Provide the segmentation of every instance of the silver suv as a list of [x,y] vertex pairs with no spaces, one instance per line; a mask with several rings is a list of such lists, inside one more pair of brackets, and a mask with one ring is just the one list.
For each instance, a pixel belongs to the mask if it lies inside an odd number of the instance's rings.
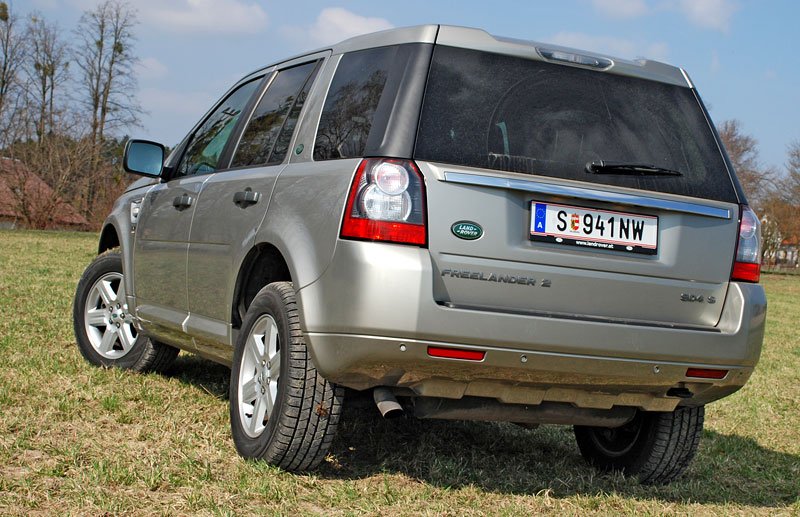
[[342,409],[344,389],[371,390],[384,416],[410,412],[416,417],[573,425],[581,454],[600,469],[620,470],[647,483],[667,483],[684,472],[698,447],[706,405],[743,387],[759,359],[767,302],[760,281],[759,221],[749,206],[698,93],[684,70],[653,61],[629,61],[554,46],[496,37],[475,29],[429,25],[362,36],[258,70],[235,84],[167,157],[161,144],[131,139],[124,157],[124,169],[144,176],[120,197],[102,229],[98,256],[80,279],[73,308],[78,349],[90,363],[140,370],[165,370],[181,349],[231,366],[230,409],[232,435],[238,453],[294,471],[317,467],[330,447]]

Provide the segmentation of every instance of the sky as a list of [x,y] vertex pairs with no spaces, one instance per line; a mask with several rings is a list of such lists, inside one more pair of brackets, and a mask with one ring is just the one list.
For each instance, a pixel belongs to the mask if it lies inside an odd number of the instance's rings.
[[[259,67],[360,34],[390,28],[432,23],[439,23],[481,28],[496,35],[575,47],[626,59],[643,58],[654,59],[686,68],[716,124],[729,119],[738,119],[744,132],[758,140],[761,165],[783,169],[788,144],[800,140],[800,1],[794,0],[567,0],[552,1],[458,0],[341,1],[334,3],[312,0],[129,0],[138,13],[137,42],[138,100],[145,112],[141,127],[129,130],[131,136],[156,140],[173,147],[236,80]],[[11,0],[12,8],[24,17],[38,10],[48,21],[57,23],[65,38],[69,39],[82,12],[95,6],[100,0]]]

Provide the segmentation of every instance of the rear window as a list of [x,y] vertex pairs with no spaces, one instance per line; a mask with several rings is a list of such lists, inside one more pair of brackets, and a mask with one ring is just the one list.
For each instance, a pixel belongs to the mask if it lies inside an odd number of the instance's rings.
[[[421,160],[612,185],[732,202],[738,202],[735,190],[704,114],[693,92],[687,88],[556,64],[445,46],[436,46],[423,104],[414,157]],[[636,176],[586,173],[586,163],[597,160],[643,164],[680,171],[683,176]]]

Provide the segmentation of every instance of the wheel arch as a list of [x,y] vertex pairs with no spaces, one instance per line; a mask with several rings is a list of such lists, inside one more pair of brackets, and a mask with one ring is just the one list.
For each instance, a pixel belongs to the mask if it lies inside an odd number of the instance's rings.
[[98,254],[101,254],[109,250],[120,246],[121,242],[116,227],[111,223],[106,223],[102,229],[98,247]]
[[242,321],[246,311],[256,294],[265,286],[271,283],[281,281],[292,282],[294,277],[289,264],[280,249],[272,243],[262,242],[254,246],[249,251],[242,262],[237,275],[231,306],[231,323],[234,328],[241,328]]

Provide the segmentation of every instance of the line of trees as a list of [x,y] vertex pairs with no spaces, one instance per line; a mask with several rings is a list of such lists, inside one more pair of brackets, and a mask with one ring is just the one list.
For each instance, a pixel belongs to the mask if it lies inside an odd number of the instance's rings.
[[[779,249],[786,246],[798,248],[800,236],[800,141],[795,141],[788,146],[787,157],[783,170],[763,166],[760,162],[757,141],[751,136],[743,132],[740,122],[736,120],[722,122],[718,130],[750,204],[762,218],[762,247],[764,260],[768,265],[773,265],[782,260],[778,253]],[[797,255],[795,254],[786,265],[797,267]]]
[[[54,224],[60,204],[69,203],[94,225],[101,222],[113,201],[126,184],[118,162],[125,139],[119,132],[137,125],[142,112],[136,100],[137,83],[134,69],[137,59],[134,52],[136,13],[124,0],[106,0],[83,14],[74,28],[68,34],[37,11],[23,18],[14,11],[12,2],[0,2],[0,147],[3,157],[21,163],[27,167],[3,167],[4,178],[13,195],[17,210],[27,227],[46,228]],[[26,169],[40,176],[54,191],[45,198],[28,195]]]

